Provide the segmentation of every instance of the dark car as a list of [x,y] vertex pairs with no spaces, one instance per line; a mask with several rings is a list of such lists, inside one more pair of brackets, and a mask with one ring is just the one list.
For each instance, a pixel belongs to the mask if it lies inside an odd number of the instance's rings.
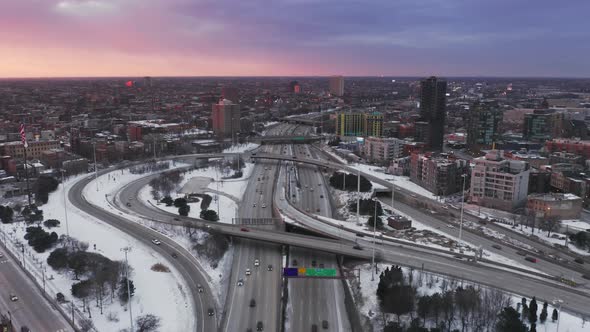
[[523,256],[527,255],[526,254],[526,253],[521,251],[517,251],[516,254]]
[[356,244],[353,246],[353,249],[360,250],[362,250],[362,247],[360,245]]
[[324,329],[328,329],[328,327],[329,325],[327,320],[323,320],[322,323],[322,328]]
[[252,307],[256,307],[256,303],[255,299],[251,299],[249,306]]
[[584,263],[583,259],[579,258],[575,258],[574,261],[575,262],[579,264],[584,264]]
[[502,248],[500,245],[496,244],[492,245],[492,247],[496,249],[501,250]]
[[208,311],[208,316],[213,316],[214,314],[214,310],[213,308],[209,308]]
[[525,260],[526,260],[530,262],[535,263],[537,262],[537,259],[533,257],[527,256],[526,255]]
[[361,233],[357,233],[356,236],[359,237],[363,237],[365,236]]
[[312,324],[311,331],[313,332],[317,332],[318,330],[318,328],[316,324]]
[[248,232],[251,231],[247,228],[241,228],[240,230],[243,232]]
[[263,331],[263,323],[260,321],[258,321],[257,324],[257,331]]
[[171,255],[173,258],[177,258],[179,256],[177,254],[173,252],[172,254],[171,252]]
[[297,266],[298,265],[298,261],[295,259],[293,259],[292,262],[292,266]]

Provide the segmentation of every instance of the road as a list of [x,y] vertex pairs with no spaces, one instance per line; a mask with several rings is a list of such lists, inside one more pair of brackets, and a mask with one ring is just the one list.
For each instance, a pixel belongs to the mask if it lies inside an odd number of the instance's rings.
[[[0,252],[3,256],[0,260],[0,314],[8,315],[9,311],[14,327],[20,330],[21,326],[27,326],[32,331],[55,332],[60,332],[73,331],[72,327],[68,323],[58,310],[54,308],[52,304],[48,302],[34,283],[22,270],[19,262],[6,252],[4,246],[0,246]],[[18,301],[11,301],[10,294],[14,294],[18,297]]]
[[[344,303],[344,292],[342,284],[339,280],[329,279],[289,279],[289,300],[290,304],[289,322],[286,326],[286,331],[306,331],[314,324],[320,327],[323,320],[327,321],[334,331],[352,331]],[[332,217],[332,208],[330,203],[329,194],[324,183],[323,179],[316,166],[298,166],[293,163],[288,163],[284,168],[288,177],[289,196],[292,203],[302,209],[328,217]],[[296,260],[299,267],[314,267],[337,268],[336,255],[328,254],[301,248],[291,247],[289,261],[291,267]],[[299,145],[295,146],[286,146],[283,151],[289,154],[295,154],[302,158],[311,154],[308,145]]]
[[[68,193],[68,198],[72,205],[94,217],[114,227],[136,239],[162,256],[180,273],[190,290],[190,294],[193,304],[196,323],[196,331],[205,332],[216,331],[219,314],[218,310],[215,310],[215,315],[210,317],[207,312],[209,308],[216,309],[216,303],[205,273],[200,266],[198,261],[185,249],[173,240],[163,236],[151,229],[91,204],[83,197],[83,188],[94,178],[90,176],[75,183]],[[162,243],[158,246],[152,244],[151,239],[158,238]],[[202,285],[204,289],[203,293],[198,292],[198,285]],[[171,253],[176,253],[177,258],[172,258]],[[132,205],[139,205],[132,201]],[[104,172],[115,170],[111,169]]]

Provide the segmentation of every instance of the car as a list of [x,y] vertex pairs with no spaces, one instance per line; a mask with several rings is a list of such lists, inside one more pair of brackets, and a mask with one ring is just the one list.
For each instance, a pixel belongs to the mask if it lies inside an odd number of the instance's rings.
[[310,188],[310,191],[313,192],[314,192],[314,188]]
[[12,293],[9,296],[10,300],[14,302],[17,301],[18,301],[19,297]]
[[537,262],[537,259],[533,257],[527,256],[526,255],[525,260],[526,260],[530,262],[535,263]]
[[455,258],[461,260],[464,258],[463,255],[457,254],[453,256]]
[[245,274],[246,276],[250,276],[251,275],[251,271],[248,267],[248,269],[246,269]]
[[257,331],[263,331],[263,323],[260,321],[258,321],[257,324]]
[[317,263],[316,260],[312,260],[311,265],[313,266],[311,267],[316,267]]
[[238,286],[243,286],[244,284],[244,283],[243,279],[239,279],[237,283]]
[[312,332],[317,332],[318,330],[318,328],[316,324],[312,324],[311,329]]
[[323,184],[319,183],[318,182],[318,186],[321,186]]
[[176,259],[177,257],[178,259],[178,255],[174,252],[170,254],[172,255],[171,256]]
[[328,329],[329,325],[327,320],[323,320],[322,323],[322,328],[324,329]]
[[157,239],[152,239],[152,240],[151,242],[156,245],[160,245],[162,243]]
[[456,228],[452,225],[450,224],[447,224],[447,227],[450,228]]
[[260,264],[259,260],[257,259],[255,259],[254,264],[254,266],[259,266]]
[[365,236],[361,233],[356,233],[356,236],[359,237],[363,237]]
[[308,188],[308,185],[306,183],[305,188]]
[[320,195],[320,198],[324,198],[324,195]]
[[357,244],[356,243],[353,247],[353,249],[359,250],[363,250],[361,246]]
[[492,247],[496,249],[501,250],[502,248],[500,245],[496,244],[492,245]]
[[256,303],[255,299],[251,299],[250,302],[249,306],[252,307],[256,307]]
[[175,217],[174,219],[175,221],[179,221],[181,220],[177,217]]
[[584,264],[584,263],[583,259],[579,258],[575,258],[574,261],[575,262],[579,264]]
[[240,231],[244,232],[248,232],[251,231],[247,228],[241,228]]
[[324,268],[324,264],[322,263],[320,263],[319,266],[319,268]]
[[198,286],[197,284],[197,290],[200,292],[198,293],[203,293],[203,287],[200,283]]
[[292,262],[292,266],[297,266],[298,265],[298,261],[295,259],[293,259]]
[[267,267],[268,272],[269,271],[272,271],[273,269],[272,263],[271,265],[270,263]]
[[266,208],[266,204],[263,203],[261,207],[264,208]]
[[255,203],[253,203],[253,207],[256,207],[258,205]]
[[257,180],[260,181],[261,179],[259,176]]
[[214,310],[213,308],[209,308],[208,311],[208,316],[213,316],[214,314]]
[[317,207],[316,212],[321,212],[320,208],[318,208]]
[[31,332],[31,330],[26,326],[22,326],[20,330],[20,332]]

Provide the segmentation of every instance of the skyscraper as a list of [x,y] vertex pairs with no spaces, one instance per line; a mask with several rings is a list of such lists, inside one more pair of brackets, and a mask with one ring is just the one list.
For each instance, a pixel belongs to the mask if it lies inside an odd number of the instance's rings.
[[502,123],[503,115],[496,102],[474,102],[469,110],[467,122],[467,144],[469,148],[486,147],[490,147],[498,138],[499,134],[499,125]]
[[428,149],[436,151],[442,151],[443,144],[444,130],[446,115],[446,92],[447,82],[434,76],[433,76],[421,81],[421,97],[420,110],[421,120],[428,123],[428,128],[426,140],[426,144]]
[[233,143],[240,130],[240,105],[233,103],[230,100],[224,99],[218,103],[212,105],[212,111],[211,115],[213,131],[220,138],[224,138],[231,137]]
[[336,96],[343,96],[344,92],[344,80],[343,76],[331,76],[329,80],[329,90],[331,95]]

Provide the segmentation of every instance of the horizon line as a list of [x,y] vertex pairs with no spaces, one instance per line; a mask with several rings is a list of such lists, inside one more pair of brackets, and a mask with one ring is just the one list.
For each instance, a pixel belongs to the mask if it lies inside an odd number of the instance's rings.
[[337,76],[341,76],[345,78],[399,78],[404,79],[409,78],[413,79],[433,76],[445,78],[481,78],[504,79],[569,79],[574,80],[583,79],[590,79],[590,76],[545,76],[541,75],[537,76],[511,76],[489,75],[401,75],[345,75],[337,74],[333,75],[212,75],[189,75],[157,76],[143,75],[139,76],[135,75],[109,76],[19,76],[14,76],[0,77],[0,80],[43,80],[76,79],[118,79],[143,78],[147,77],[154,78],[327,78]]

